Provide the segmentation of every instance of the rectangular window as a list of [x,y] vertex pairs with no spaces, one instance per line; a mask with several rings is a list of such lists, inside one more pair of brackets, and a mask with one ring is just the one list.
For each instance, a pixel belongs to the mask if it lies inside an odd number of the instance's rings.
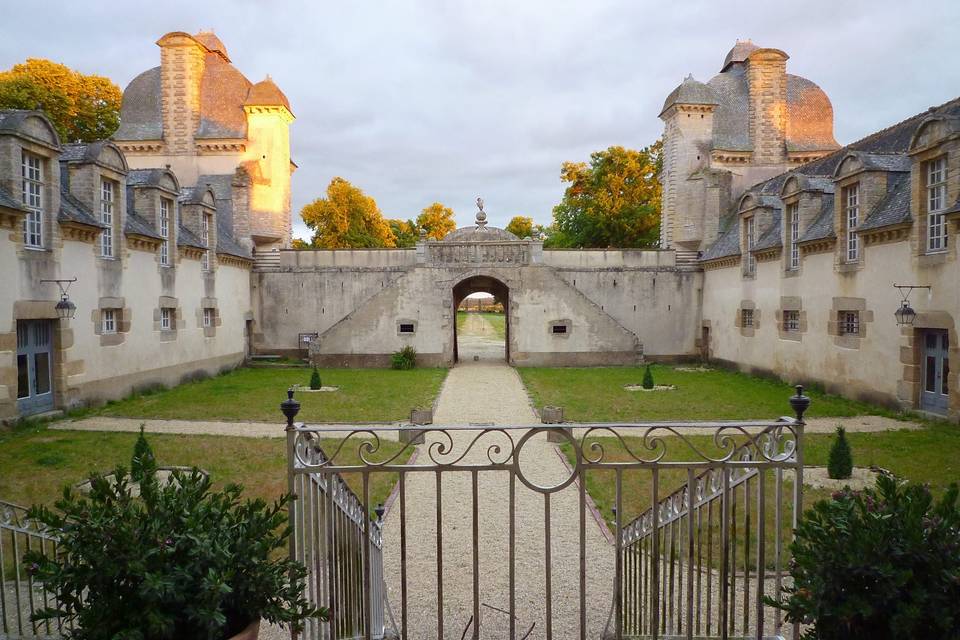
[[789,222],[789,236],[788,240],[789,252],[789,269],[794,270],[798,269],[800,265],[798,239],[799,241],[799,206],[796,202],[787,206],[787,214]]
[[755,244],[756,238],[756,232],[755,217],[750,217],[745,220],[745,237],[746,255],[744,273],[747,275],[755,275],[756,263],[752,250]]
[[753,327],[754,323],[754,309],[741,309],[741,327]]
[[173,325],[173,321],[174,311],[172,308],[161,308],[160,313],[160,324],[161,330],[171,330]]
[[552,333],[557,334],[567,334],[567,326],[562,324],[552,325]]
[[783,313],[783,330],[789,332],[800,332],[800,312],[797,310],[785,310]]
[[399,324],[399,333],[414,333],[415,329],[414,324],[404,323]]
[[860,335],[860,328],[859,311],[839,311],[839,331],[841,335]]
[[859,183],[843,188],[843,197],[845,220],[845,235],[846,257],[846,262],[855,262],[859,260],[859,239],[855,231],[859,223]]
[[28,211],[24,219],[23,236],[24,244],[29,247],[39,248],[43,246],[43,179],[42,158],[24,151],[22,155],[22,201]]
[[210,228],[210,222],[208,214],[201,214],[201,230],[202,240],[206,248],[202,256],[202,270],[207,272],[210,268],[209,251],[210,236],[209,232]]
[[944,210],[946,209],[946,184],[947,180],[946,157],[943,156],[927,163],[926,181],[927,199],[927,252],[935,252],[945,250],[947,246],[947,234]]
[[114,257],[113,241],[114,235],[114,196],[115,194],[114,183],[108,180],[101,180],[100,222],[106,227],[101,234],[101,255],[104,257]]
[[116,325],[116,311],[113,309],[103,309],[101,312],[101,334],[111,334],[116,333],[117,326]]
[[169,251],[170,223],[170,200],[161,197],[160,204],[160,234],[162,238],[160,249],[160,262],[162,266],[169,266],[170,262]]
[[203,327],[208,328],[214,326],[215,322],[215,310],[212,308],[203,308]]

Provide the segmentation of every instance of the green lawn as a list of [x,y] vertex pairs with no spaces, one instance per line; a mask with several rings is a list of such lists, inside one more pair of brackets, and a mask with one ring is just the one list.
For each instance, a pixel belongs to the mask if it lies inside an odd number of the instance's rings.
[[486,319],[492,326],[497,337],[503,339],[506,337],[505,319],[505,315],[501,313],[485,312],[475,312],[457,311],[457,330],[459,334],[463,332],[468,314],[476,314]]
[[[62,488],[85,480],[91,472],[109,472],[119,465],[128,466],[137,434],[51,430],[43,426],[32,426],[0,434],[0,500],[26,506],[38,503],[50,504],[60,496]],[[197,466],[208,472],[217,486],[232,483],[243,484],[246,496],[274,500],[287,490],[285,438],[247,438],[239,437],[147,434],[160,466]],[[395,474],[371,474],[371,508],[385,501],[396,481]],[[336,460],[355,465],[359,461],[355,447],[345,447]],[[399,451],[402,445],[392,441],[381,441],[382,456]],[[346,478],[351,487],[362,497],[362,483],[359,476]],[[321,441],[326,450],[331,454],[337,441]]]
[[[286,390],[294,384],[309,385],[311,368],[240,368],[228,373],[202,381],[186,383],[171,389],[142,394],[106,405],[91,412],[97,415],[163,419],[244,421],[280,422],[284,420],[278,404],[286,397]],[[302,406],[298,419],[307,422],[338,422],[393,421],[407,418],[412,407],[430,407],[446,374],[446,368],[423,368],[404,371],[385,369],[320,369],[323,385],[340,387],[337,392],[299,393],[296,397]]]
[[[792,387],[781,382],[723,370],[697,371],[682,371],[670,366],[654,365],[652,371],[656,385],[676,385],[676,390],[650,392],[625,390],[624,385],[642,383],[643,367],[600,368],[518,368],[519,372],[536,406],[563,406],[566,420],[585,422],[643,421],[666,420],[770,419],[792,414],[787,398],[794,393]],[[878,408],[809,390],[812,403],[808,417],[874,414],[891,414]]]

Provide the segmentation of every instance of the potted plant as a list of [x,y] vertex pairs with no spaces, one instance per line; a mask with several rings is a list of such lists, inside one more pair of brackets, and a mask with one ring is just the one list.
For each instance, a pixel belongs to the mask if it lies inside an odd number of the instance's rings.
[[116,638],[159,640],[186,638],[251,640],[256,637],[261,619],[298,628],[307,617],[326,618],[327,610],[314,608],[304,596],[305,568],[287,557],[276,557],[275,551],[284,548],[291,532],[286,520],[287,494],[271,505],[260,499],[242,500],[242,487],[232,484],[219,491],[212,490],[211,480],[199,470],[173,472],[172,482],[160,483],[148,466],[140,482],[140,496],[131,490],[131,476],[120,466],[111,477],[91,476],[89,495],[66,488],[54,511],[42,506],[32,508],[29,513],[60,537],[55,558],[33,550],[25,556],[31,575],[54,595],[54,606],[36,611],[35,620],[60,618],[67,637],[76,640],[106,640]]

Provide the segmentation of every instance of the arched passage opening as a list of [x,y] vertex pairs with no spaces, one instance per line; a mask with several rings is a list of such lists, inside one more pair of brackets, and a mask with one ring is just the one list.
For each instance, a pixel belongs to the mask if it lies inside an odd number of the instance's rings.
[[[510,312],[509,287],[499,279],[489,276],[477,275],[464,279],[453,287],[454,334],[453,349],[455,363],[462,359],[479,360],[503,359],[509,362]],[[485,293],[492,297],[492,304],[486,304],[473,302],[479,298],[469,296]],[[484,307],[492,315],[484,316]],[[463,329],[461,338],[458,324]],[[482,327],[483,331],[477,331],[476,327]]]

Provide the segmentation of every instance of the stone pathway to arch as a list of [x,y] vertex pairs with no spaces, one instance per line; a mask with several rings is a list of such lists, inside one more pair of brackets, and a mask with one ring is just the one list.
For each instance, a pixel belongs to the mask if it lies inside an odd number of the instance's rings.
[[[533,425],[537,421],[518,374],[504,362],[468,361],[452,369],[443,385],[434,419],[437,424],[492,423],[496,425]],[[408,635],[412,638],[437,638],[436,473],[412,473],[407,476],[407,533]],[[442,493],[444,638],[460,638],[473,612],[472,567],[472,485],[470,473],[443,473]],[[516,603],[518,638],[535,623],[531,638],[544,638],[546,629],[544,521],[544,496],[516,481]],[[478,495],[480,602],[504,610],[509,610],[509,475],[504,472],[479,473]],[[575,484],[551,496],[553,638],[576,638],[579,633],[579,519],[578,490]],[[614,553],[589,511],[586,526],[587,601],[587,637],[600,638],[611,605]],[[541,485],[559,484],[569,475],[553,444],[538,435],[524,446],[520,464],[527,477]],[[400,621],[400,511],[398,501],[386,516],[384,536],[385,571],[389,596],[399,627]],[[509,637],[509,616],[488,607],[481,607],[481,637],[502,639]],[[454,436],[454,452],[462,452],[473,436],[469,431]],[[486,462],[487,445],[467,454],[470,462]],[[442,439],[432,436],[420,450],[417,460],[422,464],[429,462],[427,446]],[[477,444],[494,442],[493,433]],[[523,432],[513,434],[516,441]]]

